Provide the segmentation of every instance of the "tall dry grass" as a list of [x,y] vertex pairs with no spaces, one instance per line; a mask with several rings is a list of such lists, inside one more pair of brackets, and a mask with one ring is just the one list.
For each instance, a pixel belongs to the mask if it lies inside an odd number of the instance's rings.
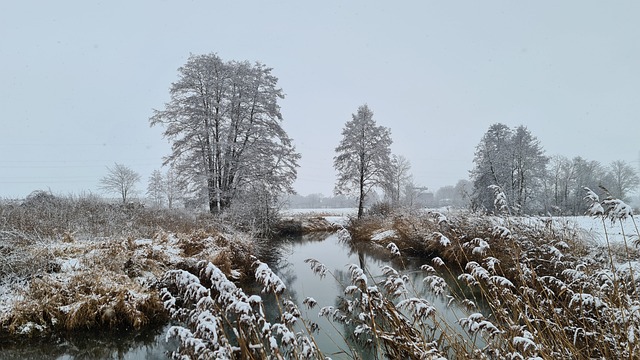
[[164,309],[157,286],[159,280],[168,269],[194,270],[199,260],[206,260],[218,265],[227,272],[246,276],[252,261],[249,256],[256,251],[255,243],[244,236],[236,235],[226,226],[209,215],[192,215],[184,212],[145,208],[137,205],[114,205],[93,197],[59,197],[44,193],[36,193],[22,202],[0,201],[0,331],[0,336],[37,336],[55,333],[60,334],[91,329],[113,330],[138,329],[166,321],[168,316]]
[[[480,300],[488,309],[485,314],[473,313],[458,320],[473,337],[484,337],[480,347],[466,339],[443,340],[437,347],[451,358],[541,358],[545,359],[640,358],[638,350],[638,332],[640,328],[640,304],[637,291],[637,255],[624,233],[622,247],[608,242],[603,250],[608,255],[591,257],[580,231],[555,219],[514,217],[504,214],[499,217],[480,217],[470,214],[445,215],[433,211],[424,215],[400,214],[386,220],[386,226],[380,226],[380,219],[368,220],[352,225],[356,240],[366,241],[384,229],[393,228],[395,236],[378,241],[376,246],[389,248],[398,253],[417,255],[435,259],[427,268],[436,274],[424,278],[430,284],[444,284],[436,279],[443,274],[454,275],[458,281],[448,284],[456,302],[475,308]],[[600,217],[605,231],[611,222],[635,221],[630,207],[619,200],[608,197],[602,200],[593,192],[586,188],[586,199],[591,202],[590,215]],[[632,238],[640,238],[637,228]],[[468,288],[477,290],[468,293]]]

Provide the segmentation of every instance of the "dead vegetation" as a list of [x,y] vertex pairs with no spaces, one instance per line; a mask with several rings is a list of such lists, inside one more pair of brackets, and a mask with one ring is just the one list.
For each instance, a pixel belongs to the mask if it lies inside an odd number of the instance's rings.
[[61,198],[42,193],[37,193],[21,203],[0,202],[0,328],[0,336],[35,336],[99,329],[139,329],[169,320],[156,286],[166,271],[173,269],[193,270],[198,261],[207,261],[217,265],[227,273],[240,277],[248,274],[252,261],[249,257],[255,250],[255,243],[246,236],[235,233],[208,215],[195,216],[184,213],[133,206],[112,205],[95,198]]
[[329,222],[323,215],[313,214],[306,215],[299,215],[282,219],[276,226],[276,233],[280,235],[297,235],[321,232],[332,232],[340,230],[342,226]]
[[348,227],[354,242],[372,242],[384,248],[390,243],[394,243],[402,253],[408,256],[417,256],[427,258],[439,257],[449,266],[461,270],[471,261],[480,261],[488,256],[498,259],[505,273],[500,275],[511,277],[514,281],[518,274],[509,274],[509,269],[515,269],[525,254],[539,262],[536,266],[542,272],[547,263],[551,264],[552,252],[546,250],[553,248],[572,248],[571,252],[564,255],[575,259],[584,256],[587,250],[584,243],[581,239],[582,233],[577,229],[569,227],[560,219],[531,218],[509,219],[500,217],[482,216],[462,211],[446,215],[436,211],[418,212],[394,212],[387,217],[367,217],[358,221],[352,221]]
[[[447,288],[451,299],[468,307],[470,313],[457,321],[470,334],[470,339],[443,336],[436,338],[427,336],[426,342],[450,358],[494,358],[498,359],[531,358],[553,359],[558,358],[590,359],[595,358],[640,358],[639,341],[640,326],[637,264],[638,252],[624,237],[622,243],[611,243],[607,237],[606,247],[589,248],[582,232],[562,219],[502,216],[480,216],[476,214],[427,212],[394,214],[384,219],[370,218],[350,225],[354,240],[388,250],[398,257],[409,255],[420,257],[427,263],[421,267],[429,274],[423,280],[434,292],[441,293]],[[605,235],[607,227],[626,220],[635,223],[631,209],[618,199],[600,200],[589,191],[587,198],[592,200],[590,215],[601,219]],[[408,284],[396,276],[385,283],[397,285],[400,292]],[[637,224],[635,234],[629,234],[631,239],[640,237]],[[371,330],[372,337],[379,337],[375,330]],[[456,279],[448,284],[444,277]],[[449,333],[445,325],[441,334]],[[417,305],[422,299],[414,299]]]

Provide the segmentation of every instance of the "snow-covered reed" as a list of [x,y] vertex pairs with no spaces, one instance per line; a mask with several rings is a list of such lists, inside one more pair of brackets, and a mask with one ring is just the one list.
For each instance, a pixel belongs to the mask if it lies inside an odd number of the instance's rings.
[[225,275],[218,267],[207,261],[201,261],[198,265],[199,272],[198,276],[183,270],[169,270],[162,279],[165,286],[161,291],[165,307],[173,319],[181,324],[170,328],[167,338],[177,338],[181,345],[171,356],[176,359],[196,358],[201,359],[315,359],[324,358],[310,335],[312,324],[307,324],[302,318],[296,304],[287,298],[277,298],[287,289],[281,279],[264,263],[254,260],[255,277],[263,286],[263,293],[275,295],[279,306],[279,318],[270,321],[266,316],[262,297],[258,295],[248,295]]
[[[364,220],[349,227],[354,241],[371,241],[372,246],[385,247],[397,258],[399,253],[434,259],[432,263],[423,265],[424,283],[435,294],[445,296],[469,309],[472,313],[459,315],[458,322],[471,337],[449,336],[430,337],[429,333],[422,332],[423,344],[430,344],[428,349],[436,349],[449,358],[495,358],[499,359],[528,358],[639,358],[640,306],[637,281],[639,269],[636,252],[626,240],[640,238],[637,228],[634,234],[622,234],[624,248],[621,252],[610,244],[603,249],[589,249],[581,232],[556,219],[512,217],[506,210],[500,218],[467,213],[442,214],[430,211],[422,215],[401,213],[386,219]],[[605,234],[612,223],[635,220],[631,208],[622,201],[608,197],[602,201],[593,191],[586,189],[586,199],[590,202],[590,215],[601,218]],[[387,267],[384,272],[388,278],[383,282],[386,298],[407,297],[405,289],[413,287],[396,271]],[[437,320],[440,314],[418,298],[403,298],[394,304],[406,316],[422,311]],[[376,334],[377,323],[360,324],[358,334]],[[350,317],[333,309],[324,312],[336,320],[345,321]],[[449,334],[443,322],[433,321],[442,328],[432,334]],[[394,233],[394,237],[375,238],[384,231]],[[499,195],[496,200],[504,210],[509,207]],[[438,281],[446,275],[458,280],[453,282]],[[379,344],[382,340],[373,335],[372,344]],[[359,284],[352,284],[349,293],[360,288]],[[347,309],[354,309],[353,303],[348,303]],[[366,293],[366,299],[374,296]],[[357,319],[369,319],[366,315]]]

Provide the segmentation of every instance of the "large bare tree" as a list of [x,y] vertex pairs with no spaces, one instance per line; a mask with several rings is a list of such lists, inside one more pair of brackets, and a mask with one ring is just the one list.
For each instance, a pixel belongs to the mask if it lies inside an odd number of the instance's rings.
[[373,113],[366,104],[358,107],[357,114],[352,114],[352,120],[347,122],[342,132],[343,137],[339,145],[335,150],[337,154],[334,158],[334,167],[338,173],[338,177],[335,187],[335,194],[346,194],[355,192],[358,196],[358,218],[362,218],[365,198],[372,187],[384,184],[386,174],[390,171],[390,147],[392,142],[389,128],[378,126],[373,118]]
[[124,165],[117,163],[112,167],[107,167],[107,175],[103,177],[100,181],[101,186],[99,187],[104,191],[120,195],[123,204],[126,204],[127,200],[133,191],[134,192],[136,183],[140,181],[140,175]]
[[259,63],[224,61],[215,54],[191,55],[186,64],[178,70],[179,78],[170,88],[171,98],[163,110],[156,110],[150,121],[151,125],[165,125],[164,136],[172,142],[172,153],[164,161],[172,164],[191,194],[206,194],[210,212],[221,212],[243,193],[252,189],[269,189],[271,199],[282,192],[293,192],[292,184],[296,177],[297,162],[300,156],[295,150],[291,140],[281,126],[282,118],[277,100],[284,98],[282,90],[277,87],[277,78],[271,74],[271,69]]

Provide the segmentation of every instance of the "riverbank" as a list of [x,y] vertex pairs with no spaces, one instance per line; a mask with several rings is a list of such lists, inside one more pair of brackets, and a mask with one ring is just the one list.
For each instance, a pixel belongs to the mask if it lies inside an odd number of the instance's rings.
[[80,239],[68,234],[59,238],[30,240],[19,234],[7,232],[1,233],[3,244],[11,244],[12,263],[4,265],[13,269],[13,274],[7,274],[0,288],[0,325],[3,331],[13,335],[37,336],[60,332],[99,329],[136,329],[164,322],[168,319],[158,292],[159,283],[166,271],[172,269],[195,269],[197,262],[205,260],[215,264],[229,274],[238,277],[246,276],[251,262],[249,256],[256,251],[253,240],[244,235],[210,231],[194,231],[190,234],[159,232],[152,238],[124,238]]
[[[487,346],[461,358],[474,358],[481,353],[495,357],[588,358],[640,358],[638,343],[640,320],[636,310],[640,305],[639,294],[640,282],[638,240],[640,236],[631,213],[620,202],[608,207],[603,203],[603,212],[593,217],[560,218],[499,216],[485,216],[457,211],[444,213],[433,211],[399,212],[386,217],[368,217],[350,224],[349,228],[354,241],[390,251],[399,257],[413,256],[425,259],[425,267],[437,275],[423,279],[439,292],[444,281],[438,279],[444,274],[458,274],[456,284],[450,285],[451,301],[469,304],[472,313],[477,301],[482,300],[490,309],[489,313],[478,313],[458,320],[471,335],[486,338]],[[455,341],[439,347],[463,349],[464,345]],[[476,289],[480,297],[465,295],[464,289]]]
[[[294,223],[309,223],[295,228],[319,233],[324,226],[342,229],[325,242],[326,236],[306,236],[294,245],[284,236],[277,250],[273,247],[275,271],[255,256],[265,245],[208,217],[144,209],[101,205],[70,199],[41,201],[23,206],[0,206],[0,250],[5,260],[0,266],[0,324],[3,334],[21,337],[45,337],[49,334],[78,334],[76,330],[118,330],[150,327],[171,318],[176,325],[165,330],[181,355],[267,358],[281,355],[302,358],[324,358],[324,349],[317,346],[315,332],[338,328],[346,346],[337,357],[350,358],[361,356],[360,350],[379,355],[422,358],[580,358],[581,354],[594,358],[637,357],[636,341],[640,326],[636,265],[638,258],[634,243],[639,237],[622,219],[596,218],[605,227],[599,232],[593,227],[585,229],[586,219],[482,216],[466,212],[404,211],[352,221],[334,211],[284,215]],[[302,273],[300,265],[311,270],[307,276],[334,277],[331,293],[305,280],[300,288],[287,289]],[[261,288],[247,291],[239,286],[241,279],[255,279]],[[317,317],[306,316],[310,311],[319,312]]]
[[21,337],[45,337],[53,335],[70,336],[79,331],[107,331],[137,330],[164,324],[169,318],[160,295],[161,279],[169,269],[196,271],[198,261],[206,261],[216,265],[231,277],[240,279],[251,275],[251,255],[259,252],[256,240],[221,223],[212,217],[205,215],[194,216],[183,212],[109,204],[94,198],[55,197],[44,193],[20,203],[9,202],[0,203],[0,330],[0,338]]

